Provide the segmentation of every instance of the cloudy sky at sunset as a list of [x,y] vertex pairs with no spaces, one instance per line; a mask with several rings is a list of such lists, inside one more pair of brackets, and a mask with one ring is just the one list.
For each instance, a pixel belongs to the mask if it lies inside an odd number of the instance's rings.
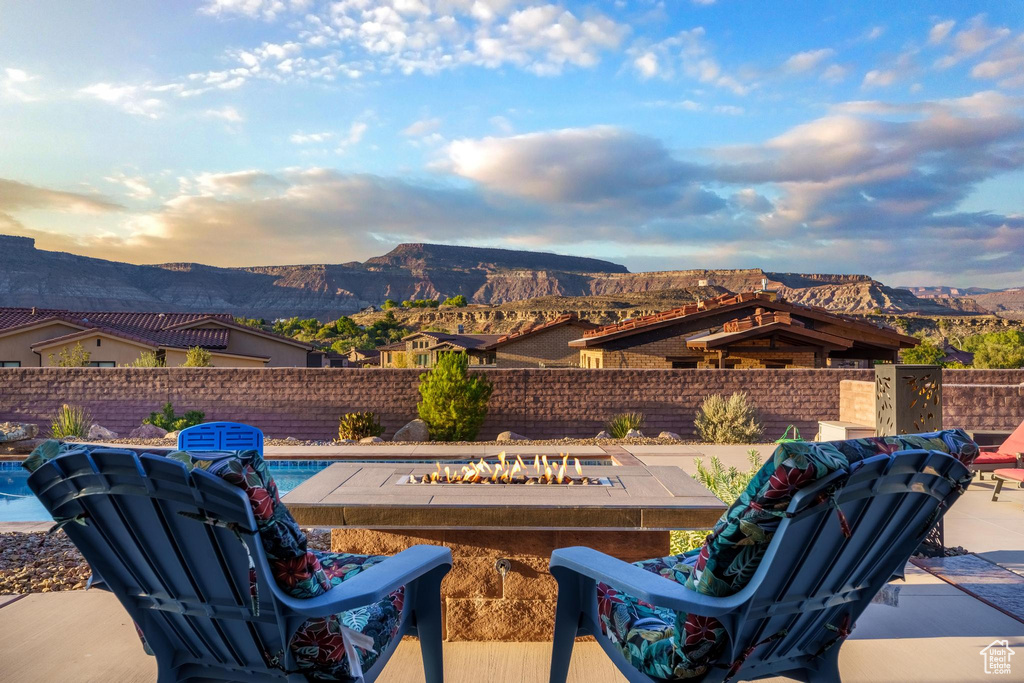
[[1024,11],[1020,2],[743,2],[739,0],[605,0],[557,3],[504,0],[221,0],[57,2],[0,0],[0,233],[35,237],[39,247],[138,263],[193,261],[229,266],[362,260],[409,241],[524,248],[607,258],[636,270],[751,267],[809,272],[865,272],[892,284],[1024,286]]

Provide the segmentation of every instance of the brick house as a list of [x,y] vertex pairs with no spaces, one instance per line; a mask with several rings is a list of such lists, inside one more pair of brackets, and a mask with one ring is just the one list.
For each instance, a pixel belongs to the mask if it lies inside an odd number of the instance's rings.
[[429,368],[435,365],[440,355],[447,352],[464,352],[468,354],[470,365],[481,366],[495,366],[495,353],[491,346],[501,335],[452,334],[436,332],[418,332],[406,336],[399,342],[380,347],[380,366],[385,368],[404,367]]
[[724,295],[690,305],[590,330],[568,344],[580,353],[580,366],[586,368],[822,368],[834,365],[869,367],[875,362],[896,362],[900,349],[916,346],[920,341],[889,328],[815,307],[798,305],[784,301],[772,291]]
[[30,308],[0,308],[0,367],[43,367],[53,365],[51,359],[79,344],[90,354],[90,365],[97,367],[128,366],[145,352],[154,353],[170,367],[184,364],[188,348],[199,347],[209,351],[213,367],[307,367],[313,355],[320,362],[320,354],[312,354],[313,345],[237,323],[230,314],[107,312],[92,312]]
[[562,367],[578,367],[580,355],[578,350],[569,346],[569,342],[579,338],[582,333],[597,328],[596,324],[580,319],[574,314],[566,314],[547,322],[513,333],[502,336],[490,347],[495,351],[497,368]]

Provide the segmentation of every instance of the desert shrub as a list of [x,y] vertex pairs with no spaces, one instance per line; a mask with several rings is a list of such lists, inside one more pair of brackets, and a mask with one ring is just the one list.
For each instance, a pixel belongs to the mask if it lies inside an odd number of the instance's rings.
[[[748,452],[749,470],[741,471],[734,467],[725,468],[717,457],[712,456],[709,468],[705,468],[701,459],[695,459],[697,474],[696,479],[706,487],[717,497],[728,505],[732,504],[740,495],[759,470],[762,464],[757,450],[752,448]],[[676,555],[700,547],[711,530],[700,530],[698,531],[673,531],[670,535],[670,553]]]
[[209,351],[200,347],[190,347],[186,354],[186,360],[180,367],[212,367],[212,357]]
[[384,430],[375,414],[370,412],[345,413],[340,419],[339,423],[338,438],[357,440],[369,437],[379,437]]
[[946,353],[944,349],[932,340],[924,337],[916,347],[901,350],[900,355],[901,361],[905,363],[916,364],[941,365]]
[[386,299],[381,306],[382,310],[388,310],[399,306],[398,302],[397,302],[392,299]]
[[176,416],[172,404],[169,402],[165,404],[160,412],[153,412],[148,417],[143,420],[143,424],[151,424],[161,428],[167,431],[179,431],[199,424],[203,422],[205,418],[205,414],[200,411],[188,411],[182,416]]
[[606,429],[611,436],[618,439],[625,438],[627,433],[631,430],[640,430],[644,425],[645,421],[645,417],[642,413],[636,412],[630,412],[614,415],[606,424]]
[[755,409],[748,403],[746,394],[742,392],[735,392],[727,399],[717,394],[708,396],[703,402],[695,420],[695,426],[702,441],[713,443],[755,443],[761,439],[763,430],[761,425],[758,421]]
[[69,438],[87,438],[91,423],[91,417],[83,408],[64,404],[56,413],[51,423],[51,436],[56,439]]
[[73,348],[63,347],[55,358],[53,354],[48,354],[48,361],[51,366],[64,367],[87,367],[90,363],[91,353],[85,350],[79,341]]
[[450,297],[444,300],[441,305],[447,306],[458,307],[464,307],[468,305],[468,301],[464,295],[460,294],[453,297]]
[[443,441],[470,441],[475,439],[487,414],[489,400],[493,390],[493,384],[482,375],[468,375],[468,356],[464,353],[446,353],[441,356],[433,369],[420,375],[419,392],[422,398],[418,405],[418,416],[427,423],[431,439]]
[[138,368],[145,367],[165,367],[165,362],[163,358],[157,356],[156,352],[142,352],[139,357],[132,362],[126,365],[125,367],[134,367]]

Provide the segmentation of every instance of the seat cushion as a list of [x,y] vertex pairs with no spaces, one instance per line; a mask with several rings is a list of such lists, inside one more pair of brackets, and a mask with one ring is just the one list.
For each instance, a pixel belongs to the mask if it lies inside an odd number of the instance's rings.
[[1016,455],[997,452],[984,452],[979,454],[973,463],[975,466],[984,465],[1014,464],[1018,461]]
[[1004,469],[994,470],[993,475],[1008,480],[1012,480],[1024,483],[1024,468],[1008,468]]
[[[308,549],[307,538],[281,500],[276,484],[262,455],[253,450],[234,453],[173,452],[169,457],[190,462],[192,466],[203,469],[242,489],[248,497],[275,583],[289,595],[299,598],[317,597],[388,557],[325,552]],[[356,649],[363,670],[370,668],[395,637],[400,627],[405,588],[401,587],[380,601],[323,618],[314,618],[303,623],[291,641],[290,647],[300,671],[314,680],[351,681],[348,659],[344,646],[343,627],[369,636],[375,642],[372,650]]]
[[[960,429],[923,434],[829,442],[794,442],[780,444],[733,504],[725,512],[700,548],[683,554],[640,562],[636,565],[702,594],[721,597],[734,594],[745,587],[756,571],[795,493],[817,480],[871,456],[915,449],[934,450],[949,453],[969,467],[978,454],[978,446]],[[598,601],[601,630],[633,666],[649,676],[670,680],[701,676],[722,657],[728,636],[718,619],[668,610],[647,604],[608,585],[598,584]],[[842,533],[837,521],[834,533]]]

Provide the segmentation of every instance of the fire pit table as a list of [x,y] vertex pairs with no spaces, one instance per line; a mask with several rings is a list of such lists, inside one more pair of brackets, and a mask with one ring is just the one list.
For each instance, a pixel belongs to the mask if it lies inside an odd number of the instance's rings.
[[[588,466],[581,477],[573,462],[554,457],[549,474],[542,467],[535,471],[530,457],[514,476],[515,460],[472,467],[453,467],[446,477],[443,468],[389,463],[340,463],[329,466],[284,496],[283,500],[301,526],[332,528],[332,551],[366,554],[394,554],[414,544],[436,544],[451,547],[454,567],[442,586],[445,638],[451,641],[544,641],[552,638],[557,585],[546,569],[552,549],[577,545],[588,546],[630,562],[668,554],[670,529],[710,529],[727,506],[676,466]],[[447,483],[456,470],[465,476],[463,483]]]

